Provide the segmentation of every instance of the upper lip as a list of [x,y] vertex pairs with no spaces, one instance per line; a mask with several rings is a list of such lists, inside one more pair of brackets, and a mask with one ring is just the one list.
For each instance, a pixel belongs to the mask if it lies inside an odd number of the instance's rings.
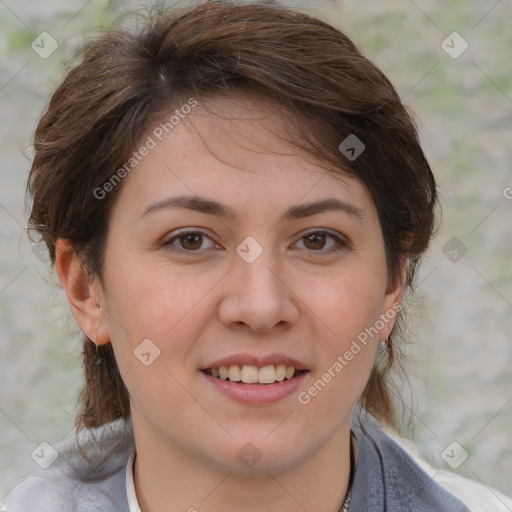
[[222,366],[226,366],[237,365],[241,366],[248,365],[261,367],[271,365],[284,365],[289,367],[293,367],[298,370],[306,370],[308,369],[303,363],[283,354],[274,353],[276,354],[269,354],[265,356],[259,356],[248,354],[236,354],[212,362],[205,366],[204,369],[213,368],[218,368]]

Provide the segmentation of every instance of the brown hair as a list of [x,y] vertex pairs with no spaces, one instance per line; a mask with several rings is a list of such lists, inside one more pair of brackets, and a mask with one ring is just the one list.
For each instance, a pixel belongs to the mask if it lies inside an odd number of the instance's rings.
[[[416,267],[433,234],[437,196],[434,178],[419,143],[415,125],[390,82],[374,64],[364,57],[349,38],[325,22],[281,6],[258,3],[243,5],[213,1],[195,7],[149,14],[141,28],[111,29],[87,47],[81,62],[69,71],[52,97],[35,133],[35,154],[27,188],[33,202],[28,228],[37,231],[47,245],[54,264],[56,239],[68,238],[92,274],[102,278],[102,260],[108,229],[109,215],[122,183],[100,200],[94,194],[128,159],[139,137],[147,130],[151,122],[192,96],[198,101],[214,96],[244,93],[274,102],[293,115],[302,138],[289,141],[320,160],[360,178],[369,190],[377,208],[384,239],[390,286],[397,283],[405,256],[410,258],[405,284],[411,288]],[[83,352],[85,384],[81,393],[77,428],[93,428],[130,415],[129,397],[116,363],[111,345],[97,346],[85,337]],[[395,423],[393,397],[387,375],[397,355],[390,338],[385,357],[375,365],[361,399],[365,408],[380,418]],[[365,144],[365,149],[356,160],[348,158],[338,147],[351,134]]]

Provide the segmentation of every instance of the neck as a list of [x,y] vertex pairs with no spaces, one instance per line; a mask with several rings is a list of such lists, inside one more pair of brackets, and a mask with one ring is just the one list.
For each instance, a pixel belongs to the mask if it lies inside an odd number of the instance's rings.
[[307,510],[320,510],[328,512],[340,512],[349,486],[350,470],[350,424],[340,429],[322,446],[293,466],[280,471],[271,471],[262,467],[259,472],[249,475],[239,474],[199,459],[197,455],[185,452],[181,448],[150,435],[147,426],[137,425],[134,421],[134,431],[137,449],[137,456],[134,469],[134,481],[138,501],[142,512],[219,512],[243,510],[247,512],[291,512]]

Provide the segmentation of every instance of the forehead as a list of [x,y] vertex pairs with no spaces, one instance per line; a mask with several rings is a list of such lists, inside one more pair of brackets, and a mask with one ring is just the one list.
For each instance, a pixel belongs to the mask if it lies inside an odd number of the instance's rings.
[[336,170],[287,142],[294,136],[293,127],[296,120],[284,109],[265,101],[243,98],[218,98],[199,103],[187,115],[176,116],[172,125],[168,123],[173,111],[162,116],[141,137],[136,147],[142,146],[150,140],[152,148],[125,180],[119,201],[143,208],[150,202],[162,200],[170,194],[215,197],[236,209],[247,204],[247,200],[254,200],[268,207],[284,203],[310,202],[325,197],[336,197],[344,201],[348,200],[361,210],[371,208],[372,199],[361,181],[340,169]]

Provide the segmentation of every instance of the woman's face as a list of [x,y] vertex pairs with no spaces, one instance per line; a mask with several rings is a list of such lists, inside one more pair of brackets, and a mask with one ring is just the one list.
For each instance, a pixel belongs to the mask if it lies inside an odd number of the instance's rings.
[[[152,139],[156,144],[126,177],[110,218],[102,284],[96,283],[105,315],[96,327],[109,335],[122,376],[130,393],[134,427],[146,441],[187,454],[203,462],[243,473],[257,461],[254,470],[269,471],[295,466],[339,436],[348,436],[350,411],[362,393],[369,376],[379,339],[385,339],[393,325],[401,290],[389,291],[382,235],[376,209],[368,191],[357,179],[346,176],[337,179],[318,164],[279,142],[275,134],[283,127],[280,115],[262,103],[225,100],[210,101],[209,108],[222,112],[220,116],[211,115],[200,104],[160,141],[151,130],[141,138],[140,147]],[[295,377],[285,380],[283,367],[295,367]],[[233,382],[216,377],[218,373],[232,377]]]

